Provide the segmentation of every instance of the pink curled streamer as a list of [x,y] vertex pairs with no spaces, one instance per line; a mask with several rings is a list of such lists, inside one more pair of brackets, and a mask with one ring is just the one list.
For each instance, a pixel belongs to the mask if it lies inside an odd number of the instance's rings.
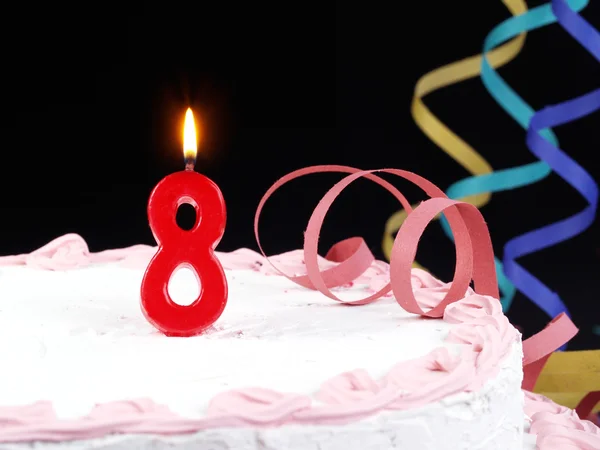
[[[395,169],[385,169],[366,171],[346,166],[326,165],[306,168],[295,171],[278,180],[265,194],[259,203],[255,216],[255,236],[261,253],[283,276],[303,286],[317,290],[335,301],[355,305],[371,303],[392,290],[401,307],[410,312],[430,317],[441,317],[446,306],[464,297],[472,278],[479,294],[499,297],[493,263],[491,242],[483,218],[477,209],[471,205],[448,199],[442,190],[424,178],[411,172]],[[356,252],[332,269],[321,272],[318,265],[318,238],[326,213],[339,194],[352,182],[363,177],[376,182],[390,192],[410,211],[410,204],[397,189],[373,173],[388,173],[408,180],[417,185],[433,198],[424,202],[414,211],[410,213],[408,221],[400,230],[395,239],[390,266],[390,282],[374,294],[362,299],[349,302],[341,299],[331,292],[329,288],[349,283],[366,269],[359,258],[354,258]],[[289,276],[279,269],[268,259],[261,245],[258,227],[261,212],[268,198],[278,189],[291,180],[305,175],[324,172],[339,172],[351,174],[332,187],[325,195],[312,213],[305,232],[304,251],[307,275],[302,277]],[[440,303],[427,312],[419,307],[412,291],[411,276],[411,267],[419,240],[426,226],[441,211],[445,211],[456,238],[456,263],[453,281],[448,292]],[[336,268],[336,275],[331,275]]]
[[[442,317],[447,306],[464,297],[473,279],[476,293],[498,299],[499,295],[490,236],[483,217],[477,208],[470,204],[449,199],[442,190],[426,179],[411,172],[395,169],[384,169],[365,171],[353,167],[336,165],[321,165],[296,170],[276,181],[260,200],[255,216],[254,225],[255,237],[262,255],[281,275],[302,286],[317,290],[333,300],[350,305],[364,305],[375,301],[392,290],[399,305],[409,312],[429,317]],[[318,243],[320,231],[327,212],[339,194],[351,183],[362,177],[374,181],[393,194],[409,213],[407,218],[395,238],[390,261],[390,281],[376,293],[360,300],[344,301],[331,292],[329,288],[347,284],[366,270],[365,261],[372,262],[374,257],[370,253],[366,256],[360,252],[367,247],[361,237],[340,242],[332,248],[345,255],[339,265],[321,272],[318,263]],[[344,173],[350,174],[332,187],[321,200],[311,215],[306,229],[303,249],[307,275],[299,277],[287,275],[268,258],[262,247],[259,234],[259,223],[260,215],[268,198],[278,189],[294,179],[310,174],[327,172]],[[411,280],[411,270],[419,240],[427,226],[440,212],[444,212],[455,238],[456,262],[453,280],[442,300],[426,312],[421,308],[414,297]],[[568,316],[562,314],[553,319],[545,329],[524,343],[524,384],[527,389],[532,389],[544,365],[552,352],[572,338],[578,331]],[[405,197],[391,184],[379,177],[374,173],[389,173],[410,181],[425,191],[431,198],[422,203],[413,211]]]

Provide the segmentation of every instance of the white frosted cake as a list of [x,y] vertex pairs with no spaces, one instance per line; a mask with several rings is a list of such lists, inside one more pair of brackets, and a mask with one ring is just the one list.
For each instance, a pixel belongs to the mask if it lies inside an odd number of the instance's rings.
[[[189,338],[164,337],[145,320],[139,307],[139,288],[145,267],[155,249],[140,246],[90,255],[81,237],[70,234],[33,253],[0,259],[0,449],[140,449],[249,450],[492,449],[515,450],[536,448],[534,436],[524,438],[524,426],[552,435],[560,424],[552,418],[544,429],[544,421],[556,414],[569,426],[586,426],[585,439],[600,439],[596,426],[578,420],[573,412],[528,393],[524,409],[521,337],[502,313],[499,300],[468,291],[467,297],[447,307],[443,319],[426,319],[402,310],[391,295],[369,305],[352,307],[336,304],[317,292],[299,286],[276,274],[262,256],[247,249],[218,255],[226,270],[230,294],[224,314],[205,334]],[[342,299],[353,300],[379,288],[389,276],[389,265],[377,261],[351,285],[335,289]],[[422,270],[413,269],[412,284],[418,302],[426,308],[438,302],[449,287]],[[191,297],[197,289],[193,275],[179,272],[173,279],[170,290],[174,300]],[[272,258],[289,273],[303,273],[303,253],[296,251]],[[538,448],[600,448],[547,446]],[[321,259],[322,268],[333,264]]]
[[[220,255],[229,282],[229,300],[224,313],[211,329],[199,336],[188,338],[165,337],[153,328],[139,310],[139,285],[152,250],[144,247],[84,257],[83,244],[77,236],[67,236],[42,253],[5,260],[0,273],[0,440],[6,448],[28,448],[29,442],[46,441],[34,448],[92,448],[115,449],[150,448],[323,450],[330,449],[519,449],[523,441],[522,354],[520,336],[503,314],[498,300],[474,294],[448,307],[443,320],[425,319],[402,310],[391,295],[367,306],[351,307],[335,304],[319,293],[297,285],[271,271],[259,254],[246,250]],[[388,265],[377,262],[352,285],[335,290],[344,299],[362,298],[388,276]],[[417,299],[425,305],[438,300],[447,287],[426,273],[415,268],[412,280]],[[172,281],[171,291],[174,300],[197,289],[194,277],[180,273]],[[274,258],[291,273],[302,268],[302,253],[298,251]]]

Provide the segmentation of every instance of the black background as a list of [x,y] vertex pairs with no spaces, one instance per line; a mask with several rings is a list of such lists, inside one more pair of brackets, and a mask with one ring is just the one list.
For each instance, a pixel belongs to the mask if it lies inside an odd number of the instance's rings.
[[[181,129],[184,111],[190,105],[203,125],[197,169],[220,185],[228,205],[228,226],[218,250],[255,246],[252,224],[255,208],[264,191],[279,177],[295,169],[314,164],[344,164],[365,168],[394,167],[415,171],[444,188],[469,174],[427,139],[409,116],[415,80],[431,69],[479,52],[486,33],[510,15],[500,2],[317,2],[199,2],[116,8],[93,3],[63,6],[55,4],[4,12],[2,28],[1,115],[2,157],[0,183],[2,214],[1,254],[28,252],[64,233],[82,234],[93,251],[154,241],[147,224],[146,203],[150,191],[162,177],[182,168]],[[597,89],[600,64],[556,24],[531,33],[521,54],[499,72],[535,110]],[[491,98],[478,77],[431,94],[424,100],[433,112],[484,155],[496,169],[535,161],[524,144],[525,133]],[[597,221],[588,231],[566,242],[523,259],[522,264],[564,298],[582,330],[572,348],[598,348],[599,338],[591,334],[591,326],[598,322],[599,233]],[[539,183],[514,191],[495,194],[483,209],[498,255],[509,238],[580,211],[587,203],[555,174]],[[384,220],[398,208],[390,196],[365,181],[348,190],[334,206],[322,234],[322,251],[345,236],[362,235],[379,257]],[[338,177],[323,175],[294,182],[275,196],[265,212],[262,230],[268,254],[301,247],[303,229],[315,203]],[[600,147],[598,113],[556,129],[563,148],[598,178],[597,152]],[[436,223],[426,232],[417,259],[439,276],[448,279],[453,271],[453,248]],[[541,328],[547,319],[519,294],[509,316],[528,333]],[[581,15],[600,28],[600,2],[593,0]],[[410,199],[420,200],[417,190],[399,183]]]

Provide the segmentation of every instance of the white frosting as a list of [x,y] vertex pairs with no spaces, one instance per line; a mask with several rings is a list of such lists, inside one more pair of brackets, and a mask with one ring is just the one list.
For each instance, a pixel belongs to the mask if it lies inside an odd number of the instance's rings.
[[[397,362],[422,356],[443,345],[457,352],[461,346],[444,342],[452,325],[440,320],[427,320],[403,311],[392,297],[366,306],[348,307],[335,303],[316,292],[299,287],[284,278],[243,270],[227,271],[230,295],[224,314],[210,331],[194,338],[167,338],[156,331],[142,316],[139,305],[139,288],[143,272],[106,264],[61,272],[41,271],[24,267],[3,267],[0,276],[0,405],[20,405],[42,400],[52,401],[60,418],[78,417],[87,414],[94,404],[146,396],[186,417],[202,417],[212,396],[228,389],[258,386],[285,392],[313,394],[325,380],[346,371],[363,368],[376,378],[382,376]],[[382,413],[372,418],[341,426],[286,426],[262,429],[216,429],[183,436],[111,436],[107,438],[56,444],[0,444],[0,449],[96,449],[167,448],[259,450],[276,449],[297,450],[444,449],[522,449],[523,401],[520,386],[522,374],[520,345],[515,344],[512,354],[502,362],[499,373],[478,392],[458,395],[425,407],[411,410]],[[172,281],[172,295],[185,296],[196,290],[193,279],[176,278]],[[347,300],[365,296],[364,285],[336,290]]]

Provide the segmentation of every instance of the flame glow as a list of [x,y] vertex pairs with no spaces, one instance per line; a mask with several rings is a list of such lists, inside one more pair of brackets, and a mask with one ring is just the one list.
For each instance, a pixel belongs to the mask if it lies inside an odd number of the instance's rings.
[[196,159],[197,151],[197,138],[195,122],[193,113],[190,107],[186,112],[184,127],[183,147],[184,155],[185,159]]

